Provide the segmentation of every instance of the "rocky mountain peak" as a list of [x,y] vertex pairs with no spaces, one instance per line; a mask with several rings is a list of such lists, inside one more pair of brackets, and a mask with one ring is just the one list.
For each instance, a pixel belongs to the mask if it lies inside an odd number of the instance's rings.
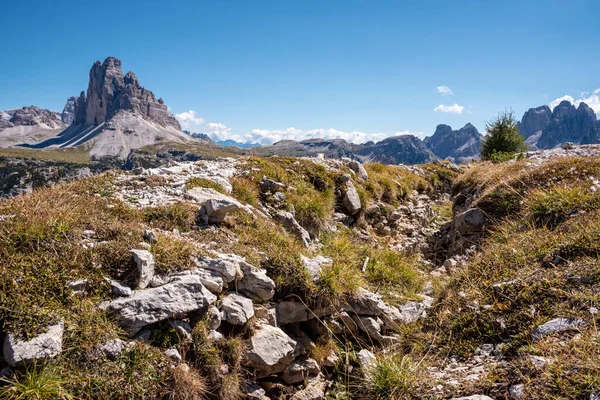
[[453,130],[450,126],[443,124],[438,125],[433,135],[429,137],[425,138],[424,142],[433,153],[442,159],[451,158],[456,160],[461,159],[477,157],[480,151],[481,135],[471,123],[467,123],[465,126],[458,130]]
[[548,126],[551,120],[552,116],[552,112],[548,105],[544,105],[535,108],[531,108],[523,114],[522,120],[520,124],[520,133],[526,138],[527,138],[541,131]]
[[62,122],[68,125],[70,125],[74,122],[75,116],[75,104],[77,100],[77,96],[71,96],[67,101],[65,105],[61,114],[61,118]]
[[136,75],[130,71],[125,75],[123,74],[120,60],[114,57],[108,57],[102,62],[96,61],[90,70],[87,96],[82,92],[78,99],[70,98],[68,102],[72,103],[73,116],[72,122],[78,125],[90,126],[99,125],[107,121],[119,110],[125,110],[140,114],[143,118],[163,126],[169,126],[180,130],[180,125],[173,115],[169,112],[162,99],[157,100],[152,92],[142,87]]
[[54,129],[61,128],[63,125],[59,114],[53,111],[46,109],[42,109],[35,106],[26,106],[18,109],[8,110],[7,113],[11,117],[9,121],[13,126],[28,126],[39,125],[48,129]]
[[540,148],[545,149],[553,148],[565,142],[570,142],[584,144],[597,143],[600,138],[600,128],[594,111],[585,103],[581,103],[576,107],[568,101],[563,101],[555,107],[552,113],[551,119],[547,126],[544,128],[536,145]]
[[132,85],[138,88],[140,88],[140,85],[138,79],[135,74],[131,71],[128,71],[124,78],[124,84],[127,85],[131,84]]

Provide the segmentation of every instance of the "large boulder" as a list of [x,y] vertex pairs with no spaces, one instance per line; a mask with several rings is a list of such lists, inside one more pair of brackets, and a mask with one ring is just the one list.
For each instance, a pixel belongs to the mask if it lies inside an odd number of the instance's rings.
[[254,333],[247,342],[247,350],[246,354],[249,366],[254,368],[257,372],[257,376],[266,376],[271,374],[283,372],[294,359],[294,350],[296,346],[296,342],[280,329],[269,325],[260,325],[254,332]]
[[45,333],[39,335],[27,341],[18,339],[15,335],[9,334],[6,336],[3,347],[4,360],[11,366],[23,365],[56,357],[62,352],[62,341],[64,328],[64,324],[61,320],[58,324],[50,326]]
[[217,224],[222,222],[227,214],[233,211],[244,208],[242,204],[234,198],[218,192],[211,188],[195,187],[197,188],[188,189],[186,193],[187,198],[196,201],[200,206],[199,217],[204,223]]
[[175,276],[169,283],[155,288],[135,291],[130,297],[123,297],[102,304],[101,308],[105,309],[108,313],[116,316],[121,327],[129,333],[133,335],[145,326],[177,316],[200,310],[206,309],[210,304],[216,301],[216,296],[206,289],[202,284],[199,277],[195,275]]

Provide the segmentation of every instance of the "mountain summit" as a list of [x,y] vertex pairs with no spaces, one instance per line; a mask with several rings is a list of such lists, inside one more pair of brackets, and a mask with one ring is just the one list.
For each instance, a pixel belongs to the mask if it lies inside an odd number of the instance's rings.
[[120,59],[109,57],[102,62],[96,61],[90,70],[87,94],[82,91],[79,97],[70,97],[60,118],[66,123],[72,124],[56,136],[36,144],[24,144],[25,147],[40,148],[58,147],[62,148],[80,146],[89,148],[90,155],[98,157],[110,156],[125,158],[132,149],[163,142],[185,143],[194,140],[182,132],[179,123],[169,111],[161,97],[157,100],[153,92],[141,86],[135,74],[131,71],[123,75]]
[[424,141],[427,146],[434,154],[443,159],[449,158],[460,161],[475,158],[479,156],[482,136],[471,123],[467,123],[465,126],[458,130],[453,130],[450,126],[443,124],[438,125],[433,135],[424,139]]

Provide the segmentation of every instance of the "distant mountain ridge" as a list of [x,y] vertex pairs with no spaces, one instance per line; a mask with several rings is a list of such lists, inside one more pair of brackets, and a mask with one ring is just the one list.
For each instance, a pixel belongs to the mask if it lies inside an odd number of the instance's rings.
[[525,137],[528,144],[533,148],[548,149],[560,146],[563,142],[572,142],[578,144],[587,144],[600,143],[600,124],[595,113],[586,103],[582,102],[576,107],[568,101],[562,101],[552,110],[547,106],[541,106],[536,108],[532,108],[525,112],[520,124],[520,132]]

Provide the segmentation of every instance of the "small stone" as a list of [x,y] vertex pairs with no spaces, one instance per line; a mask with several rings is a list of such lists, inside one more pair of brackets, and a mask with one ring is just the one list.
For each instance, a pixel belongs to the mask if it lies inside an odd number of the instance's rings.
[[181,355],[178,351],[177,349],[172,348],[166,350],[165,353],[166,356],[176,363],[179,364],[183,359]]
[[113,360],[120,355],[124,348],[126,344],[123,340],[119,339],[114,339],[106,342],[100,345],[99,348],[105,356],[109,359]]
[[211,305],[209,307],[205,318],[209,329],[214,330],[218,329],[220,327],[221,323],[221,312],[215,306]]
[[153,231],[149,230],[145,230],[143,236],[146,241],[153,244],[157,243],[158,241],[156,234]]
[[247,342],[247,356],[248,362],[251,367],[255,368],[259,376],[266,376],[275,373],[283,372],[292,361],[294,351],[296,344],[289,336],[280,329],[269,325],[259,325]]
[[310,376],[318,374],[320,370],[318,363],[313,359],[309,359],[303,360],[296,360],[289,365],[284,371],[282,377],[284,381],[288,384],[293,384],[302,382]]
[[177,333],[182,339],[191,340],[192,338],[191,334],[192,328],[187,322],[179,320],[173,320],[172,319],[171,324]]
[[522,398],[524,389],[524,385],[522,384],[516,384],[518,385],[513,385],[509,387],[509,392],[510,398],[517,399],[518,399]]
[[106,282],[110,284],[113,295],[126,297],[131,296],[132,292],[131,288],[128,287],[116,281],[112,280],[109,278],[104,278]]
[[214,342],[219,342],[223,340],[224,338],[224,336],[219,332],[215,330],[212,330],[208,332],[207,338],[208,340]]
[[326,367],[334,367],[339,363],[340,359],[338,355],[332,350],[329,354],[323,361],[323,366]]
[[265,390],[260,387],[256,382],[244,382],[241,386],[242,390],[246,395],[247,398],[253,400],[264,400],[266,394]]
[[72,290],[74,294],[81,294],[85,292],[87,288],[88,284],[88,280],[86,279],[81,279],[79,280],[71,281],[66,284],[67,287]]

